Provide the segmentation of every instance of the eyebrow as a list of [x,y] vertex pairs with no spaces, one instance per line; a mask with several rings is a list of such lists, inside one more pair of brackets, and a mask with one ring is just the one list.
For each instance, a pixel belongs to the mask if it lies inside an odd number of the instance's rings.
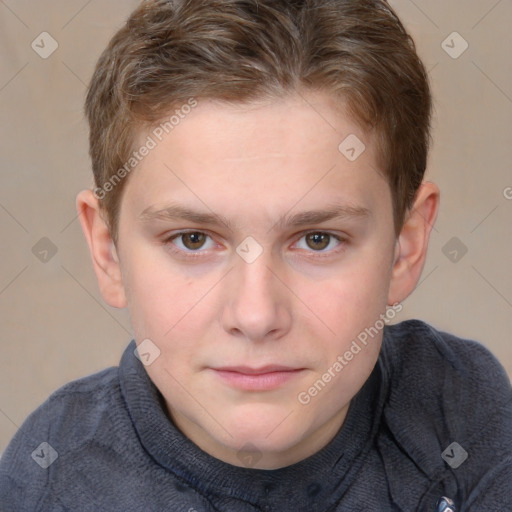
[[[296,228],[307,225],[316,224],[320,224],[332,220],[363,220],[369,218],[371,214],[370,210],[361,206],[338,205],[334,204],[323,209],[303,211],[292,215],[288,214],[283,215],[269,230],[277,230],[291,227]],[[220,226],[222,225],[232,231],[234,230],[234,225],[230,220],[219,214],[212,212],[209,213],[195,210],[179,204],[174,203],[158,209],[153,206],[146,208],[138,217],[140,221],[147,222],[154,220],[185,220],[193,223],[205,225]]]

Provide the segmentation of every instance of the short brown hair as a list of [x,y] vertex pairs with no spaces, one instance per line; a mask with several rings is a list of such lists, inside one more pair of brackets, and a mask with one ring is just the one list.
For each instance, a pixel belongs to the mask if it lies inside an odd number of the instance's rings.
[[86,99],[86,114],[90,127],[90,152],[96,187],[101,191],[100,204],[106,214],[112,237],[116,242],[121,196],[129,170],[120,171],[130,157],[137,133],[144,126],[153,126],[177,106],[189,103],[191,99],[212,99],[236,103],[243,103],[267,97],[277,97],[303,89],[326,91],[342,99],[356,122],[376,134],[381,168],[388,180],[393,200],[395,231],[399,232],[424,175],[430,141],[431,94],[425,69],[417,54],[413,41],[394,12],[385,0],[145,0],[131,15],[124,26],[115,34],[98,61]]

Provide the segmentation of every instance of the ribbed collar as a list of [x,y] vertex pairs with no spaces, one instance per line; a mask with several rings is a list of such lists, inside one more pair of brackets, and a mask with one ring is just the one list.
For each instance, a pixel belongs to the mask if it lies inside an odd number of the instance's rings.
[[364,459],[374,440],[380,421],[387,383],[379,360],[370,377],[352,401],[344,424],[332,441],[317,453],[293,465],[275,470],[262,470],[234,466],[212,457],[193,443],[176,428],[167,413],[162,395],[150,379],[143,365],[134,355],[136,344],[132,341],[123,354],[119,369],[121,389],[132,420],[142,445],[154,461],[183,480],[203,494],[245,501],[264,510],[270,503],[273,510],[309,509],[313,512],[332,509],[353,481]]

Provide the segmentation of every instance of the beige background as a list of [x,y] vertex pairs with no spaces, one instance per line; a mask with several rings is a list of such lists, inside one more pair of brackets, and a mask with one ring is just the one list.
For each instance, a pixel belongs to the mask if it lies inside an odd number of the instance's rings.
[[[92,184],[87,148],[87,128],[83,120],[82,107],[87,83],[100,52],[137,2],[133,0],[45,0],[0,0],[0,157],[2,178],[0,192],[1,259],[0,282],[1,340],[0,379],[0,454],[25,417],[56,388],[71,380],[117,363],[131,337],[128,313],[111,309],[102,303],[75,211],[75,194]],[[424,274],[416,293],[405,302],[400,320],[417,316],[443,329],[481,341],[493,351],[512,376],[512,173],[510,165],[512,158],[512,58],[512,3],[507,0],[392,0],[393,5],[417,41],[418,48],[430,72],[435,97],[434,144],[428,174],[442,189],[442,206]],[[47,60],[40,57],[30,45],[45,30],[58,42],[58,48]],[[442,49],[442,42],[456,30],[470,46],[455,60]],[[51,240],[58,252],[45,263],[35,256],[31,250],[43,236]],[[458,262],[450,261],[452,247],[442,250],[454,236],[469,250]],[[453,53],[462,48],[460,39],[447,39]]]

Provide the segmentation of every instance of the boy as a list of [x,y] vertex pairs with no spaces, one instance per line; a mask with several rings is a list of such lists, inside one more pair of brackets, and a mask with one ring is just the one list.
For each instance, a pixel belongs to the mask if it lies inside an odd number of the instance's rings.
[[428,152],[431,98],[425,70],[398,18],[384,0],[151,0],[143,2],[112,40],[97,64],[86,102],[95,188],[78,194],[77,206],[102,296],[110,306],[129,309],[134,335],[118,366],[63,386],[28,418],[7,449],[0,464],[0,504],[8,511],[351,511],[512,510],[512,414],[510,382],[501,366],[481,345],[446,334],[416,320],[388,326],[418,282],[424,264],[430,231],[438,212],[439,192],[434,184],[423,181]]

